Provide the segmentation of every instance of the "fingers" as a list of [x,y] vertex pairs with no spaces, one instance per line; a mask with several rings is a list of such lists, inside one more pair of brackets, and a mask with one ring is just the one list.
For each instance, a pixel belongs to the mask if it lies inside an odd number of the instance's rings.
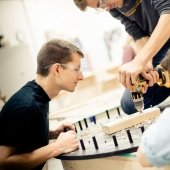
[[158,72],[153,69],[152,61],[148,62],[146,66],[144,67],[141,63],[134,59],[130,62],[121,66],[119,69],[119,81],[124,87],[130,89],[128,90],[132,91],[132,85],[136,84],[137,82],[137,78],[139,74],[142,74],[143,77],[149,81],[148,86],[152,86],[156,83],[158,82],[159,78]]
[[146,93],[149,86],[148,85],[147,83],[144,89],[143,93]]
[[57,126],[59,127],[55,130],[59,132],[57,133],[65,132],[70,130],[74,130],[75,132],[75,127],[72,123],[68,122],[63,122],[63,123],[59,125],[61,126]]
[[156,70],[152,70],[151,73],[151,74],[154,79],[154,84],[158,82],[159,78],[159,75],[157,71]]
[[65,149],[64,153],[68,153],[76,150],[79,148],[79,144],[78,141],[73,144],[71,144],[73,145],[68,147],[70,148]]
[[75,132],[75,126],[70,122],[65,122],[61,125],[63,126],[63,131],[65,127],[67,130],[74,130]]
[[150,75],[150,71],[149,73],[145,72],[142,72],[141,74],[143,77],[149,81],[148,86],[153,86],[154,84],[154,80],[151,74]]
[[125,78],[126,80],[126,84],[127,88],[131,91],[132,89],[132,85],[136,83],[134,82],[137,80],[134,80],[135,78],[129,74],[127,74]]
[[152,86],[156,83],[157,83],[159,77],[159,75],[157,79],[157,75],[154,73],[156,73],[153,69],[151,72],[150,70],[150,74],[152,78],[152,79],[151,83],[147,84],[150,86]]
[[134,73],[129,73],[131,72],[123,71],[121,68],[119,71],[119,82],[123,84],[122,85],[126,88],[128,88],[131,92],[132,88],[132,85],[136,83],[136,81],[137,75]]
[[76,134],[76,132],[72,130],[66,132],[65,133],[61,132],[57,140],[56,141],[58,144],[59,142],[59,147],[62,148],[62,152],[65,153],[67,153],[75,150],[79,148],[79,144]]
[[126,88],[127,88],[126,81],[127,83],[126,77],[126,73],[124,71],[120,70],[119,71],[119,82],[123,84],[122,85]]
[[60,137],[65,136],[72,138],[73,138],[77,139],[77,135],[75,131],[71,130],[70,130],[66,132],[61,132],[60,135]]
[[133,59],[135,60],[133,60],[130,62],[123,65],[119,68],[119,82],[123,84],[122,85],[126,88],[128,88],[131,92],[132,90],[132,85],[136,84],[137,80],[137,77],[142,71],[144,69],[141,63],[142,62],[138,62],[140,61]]
[[143,72],[141,73],[144,78],[148,80],[149,80],[148,86],[150,87],[154,85],[154,84],[158,82],[159,78],[159,73],[158,75],[157,71],[153,70],[151,70],[147,73],[148,72]]
[[76,133],[74,130],[70,130],[65,133],[70,134],[71,134],[75,136],[75,138],[77,134]]
[[152,60],[148,62],[145,68],[145,71],[142,72],[143,77],[148,80],[149,80],[148,86],[152,86],[156,83],[158,82],[159,78],[159,74],[157,73],[158,72],[153,69]]

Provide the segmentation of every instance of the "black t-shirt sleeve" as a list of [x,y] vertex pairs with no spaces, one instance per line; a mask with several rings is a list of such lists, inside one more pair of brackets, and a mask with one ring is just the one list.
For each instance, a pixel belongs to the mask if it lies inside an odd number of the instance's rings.
[[160,15],[163,14],[165,14],[170,13],[170,0],[152,0],[152,4],[155,8],[156,9],[157,9]]
[[113,10],[110,10],[110,14],[115,18],[121,21],[121,22],[125,27],[126,32],[131,36],[132,36],[134,40],[136,40],[146,36],[150,36],[144,32],[138,25],[136,22],[131,20],[127,17],[122,14],[122,13],[115,9],[111,9]]
[[7,145],[19,148],[20,148],[21,151],[23,147],[25,150],[27,147],[27,150],[32,149],[31,143],[33,145],[34,133],[36,130],[34,125],[36,125],[36,120],[37,122],[35,111],[33,112],[31,108],[20,108],[13,111],[13,113],[8,117],[5,118],[7,119],[3,121],[7,122],[6,125],[3,126],[3,133],[0,133],[3,135],[1,140],[1,144]]

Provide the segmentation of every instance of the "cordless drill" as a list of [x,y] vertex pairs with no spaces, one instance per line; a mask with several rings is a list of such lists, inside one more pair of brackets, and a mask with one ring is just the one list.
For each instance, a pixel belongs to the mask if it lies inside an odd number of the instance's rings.
[[[131,93],[132,99],[134,103],[135,107],[138,110],[136,111],[142,112],[144,108],[143,94],[145,93],[145,90],[148,83],[148,79],[147,81],[142,75],[138,75],[136,83],[133,85],[132,86],[132,91]],[[168,88],[170,88],[170,51],[168,51],[168,52],[164,58],[161,62],[155,69],[155,71],[157,71],[159,75],[159,79],[157,83],[160,86],[164,86]]]

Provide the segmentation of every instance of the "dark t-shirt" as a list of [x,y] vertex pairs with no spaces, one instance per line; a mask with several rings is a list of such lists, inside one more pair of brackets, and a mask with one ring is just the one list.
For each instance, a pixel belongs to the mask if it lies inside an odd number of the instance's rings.
[[[34,81],[30,81],[11,97],[2,109],[0,113],[0,145],[4,145],[16,147],[18,153],[26,153],[47,145],[49,140],[49,125],[48,121],[49,103],[50,99],[42,88]],[[43,165],[41,165],[34,169],[38,170],[42,169]]]
[[150,36],[155,28],[159,19],[160,15],[168,13],[170,13],[170,0],[124,0],[124,2],[125,2],[123,7],[119,9],[111,9],[110,12],[112,16],[120,20],[123,25],[124,23],[126,31],[136,40],[141,38],[142,37],[146,36]]

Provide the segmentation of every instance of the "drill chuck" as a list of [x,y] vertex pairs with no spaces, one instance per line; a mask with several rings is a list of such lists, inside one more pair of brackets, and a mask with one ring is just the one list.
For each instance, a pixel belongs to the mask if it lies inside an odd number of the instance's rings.
[[[142,75],[139,75],[137,81],[137,83],[136,84],[132,86],[132,91],[131,93],[133,102],[134,102],[135,107],[137,110],[137,111],[141,112],[144,108],[143,95],[147,86],[148,83],[148,79],[147,81]],[[170,76],[169,72],[165,70],[160,66],[160,65],[156,67],[155,71],[157,71],[159,75],[159,79],[157,83],[160,86],[164,86],[168,88],[170,88]]]
[[[139,74],[137,78],[137,83],[132,85],[132,92],[131,92],[133,103],[134,101],[135,107],[136,109],[141,112],[144,108],[143,95],[144,94],[146,89],[148,85],[148,80],[146,80],[143,76]],[[159,86],[163,86],[169,88],[170,88],[170,50],[169,50],[166,55],[164,59],[161,61],[160,65],[158,65],[155,69],[159,75],[159,79],[157,83]]]

